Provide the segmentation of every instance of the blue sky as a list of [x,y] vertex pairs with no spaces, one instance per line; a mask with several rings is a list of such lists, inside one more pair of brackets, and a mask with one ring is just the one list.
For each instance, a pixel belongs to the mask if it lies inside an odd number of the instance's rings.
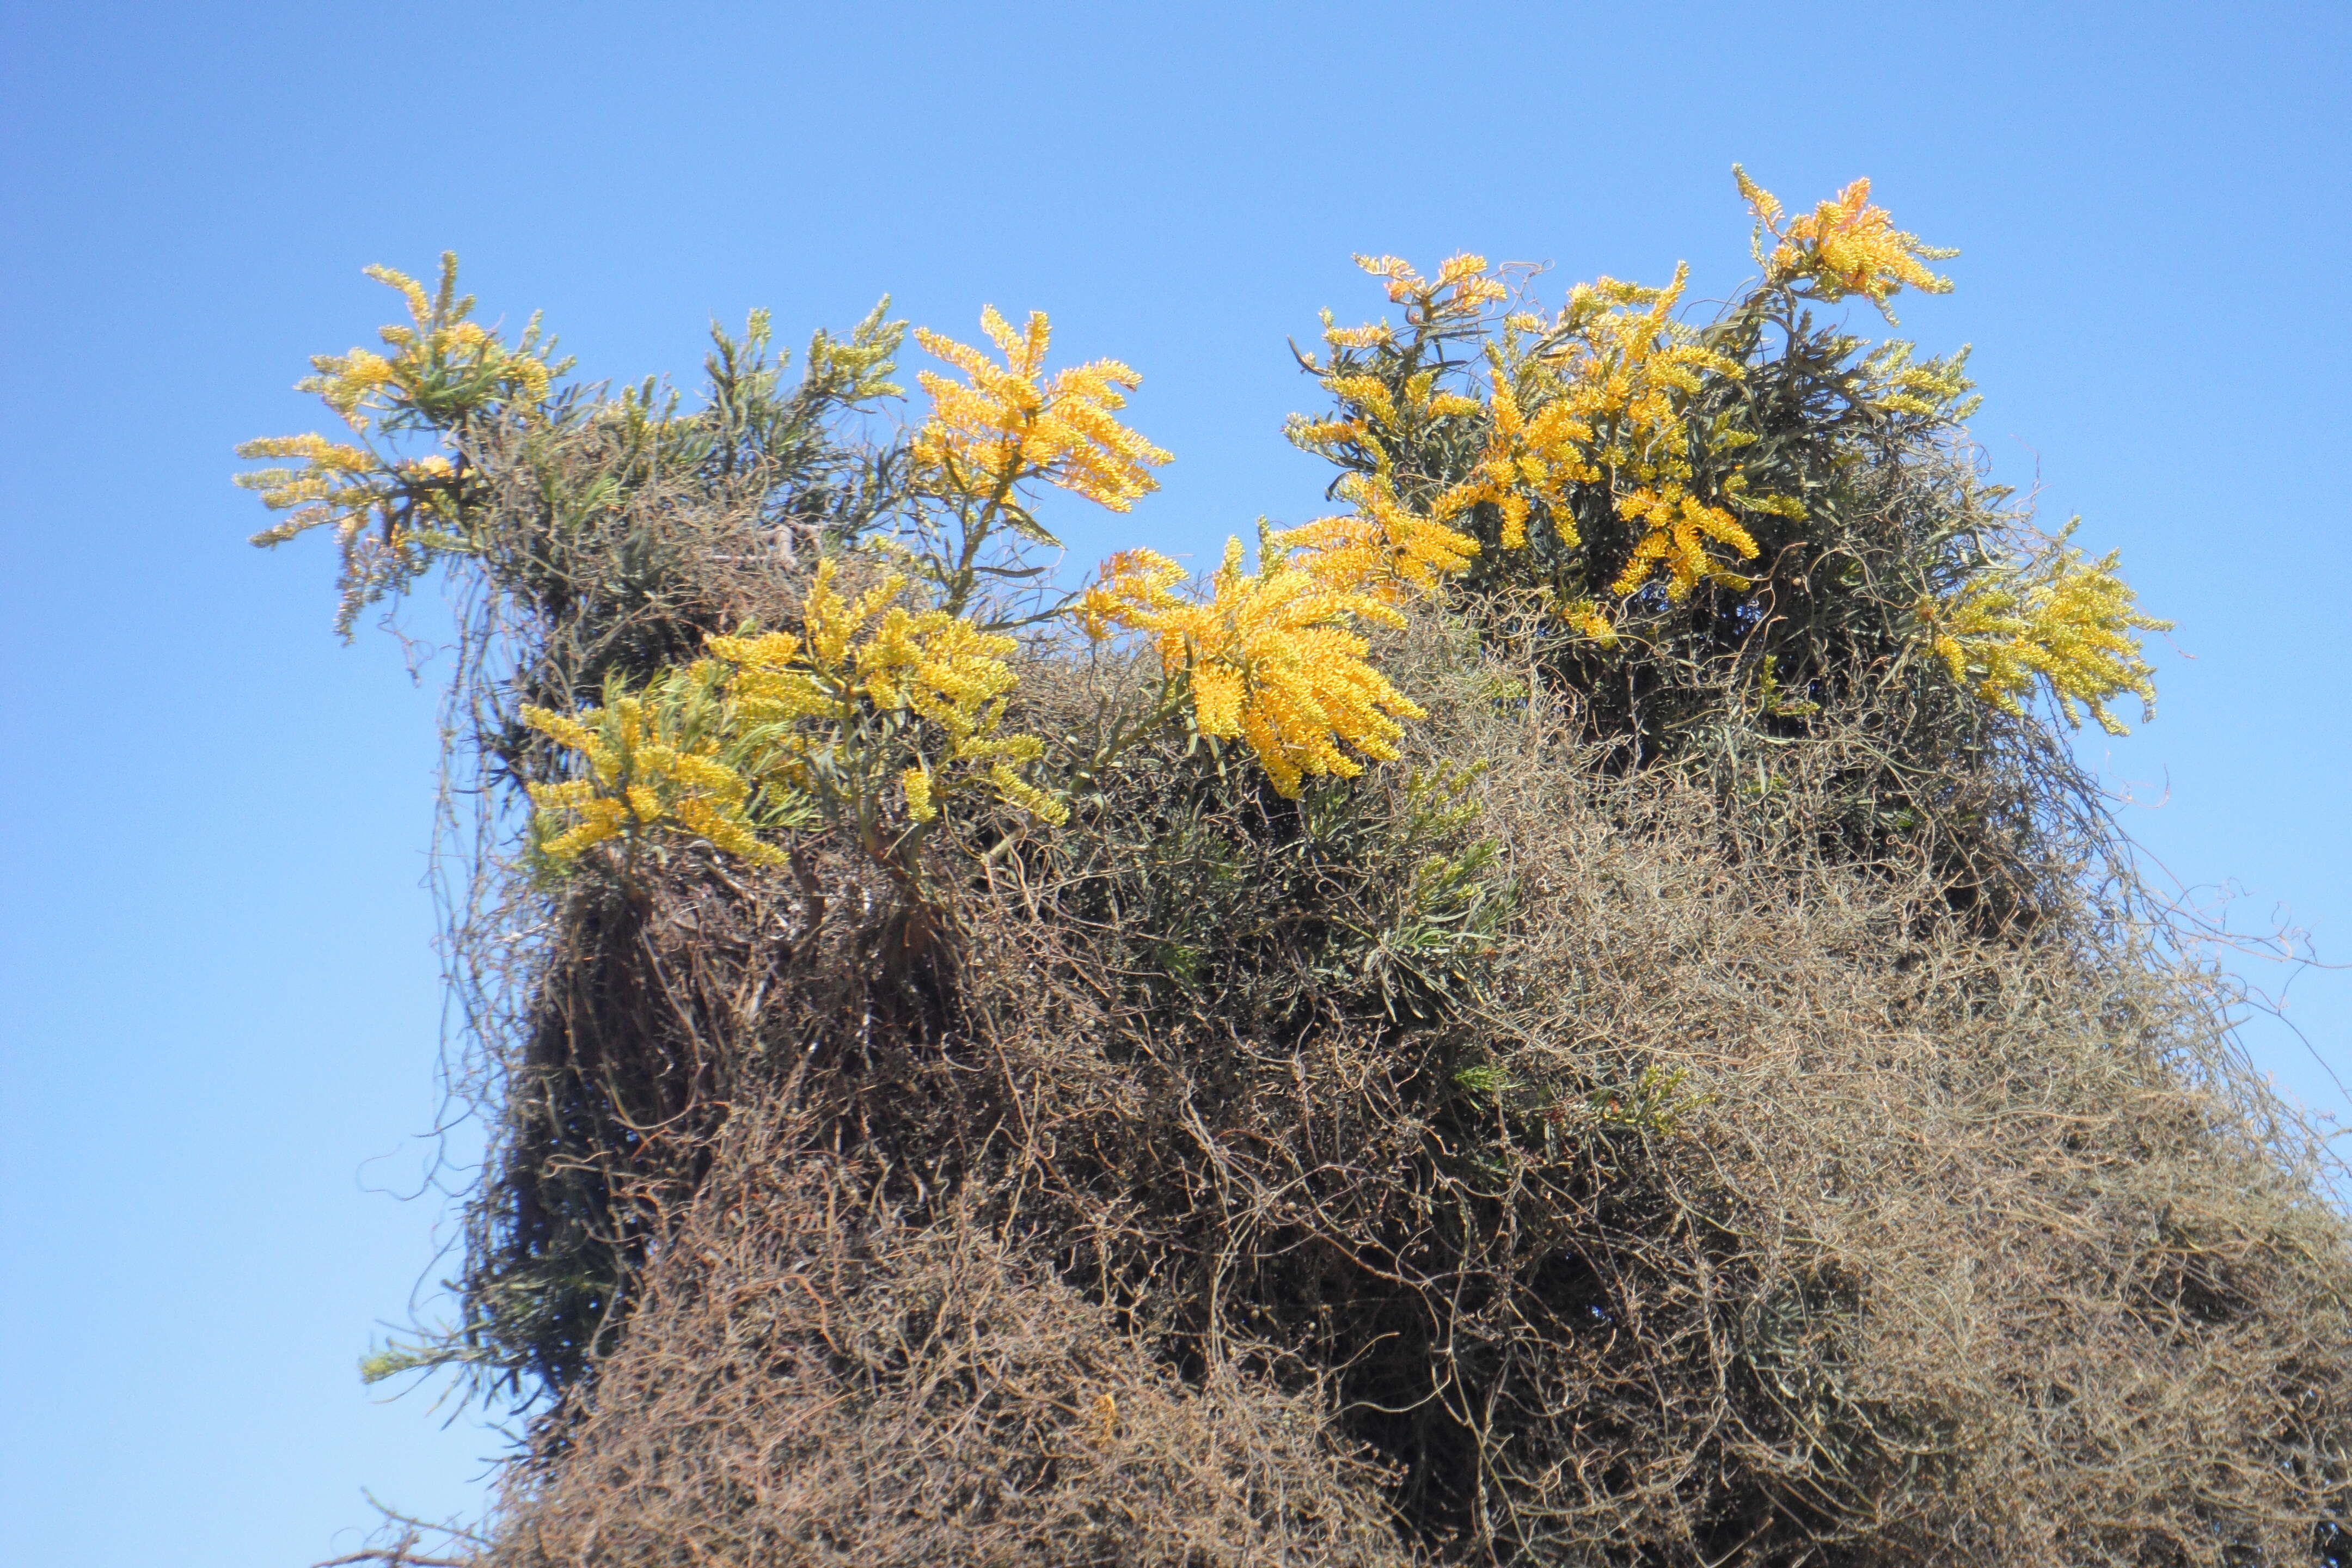
[[[590,375],[691,374],[707,321],[769,305],[784,339],[853,321],[887,289],[907,317],[969,338],[982,303],[1052,311],[1063,353],[1122,357],[1146,375],[1132,416],[1178,459],[1131,519],[1069,521],[1079,558],[1129,542],[1205,554],[1259,516],[1313,516],[1322,475],[1276,435],[1305,395],[1284,341],[1379,305],[1351,251],[1553,262],[1552,288],[1597,272],[1660,280],[1687,257],[1696,295],[1720,295],[1747,269],[1734,159],[1793,205],[1867,173],[1902,226],[1961,249],[1952,297],[1904,300],[1905,329],[1932,351],[1973,342],[1990,459],[2096,552],[2118,546],[2147,606],[2179,622],[2157,724],[2085,752],[2133,795],[2129,828],[2188,885],[2234,891],[2237,922],[2310,927],[2325,957],[2352,958],[2352,837],[2346,826],[2347,364],[2351,12],[2329,6],[971,5],[0,4],[1,637],[16,741],[6,749],[0,1171],[0,1559],[29,1563],[299,1564],[350,1546],[364,1488],[422,1513],[470,1509],[498,1436],[419,1395],[384,1404],[353,1371],[380,1320],[400,1318],[442,1232],[437,1201],[396,1202],[428,1173],[439,999],[425,892],[436,668],[414,680],[393,640],[334,643],[327,542],[251,552],[259,510],[226,482],[235,441],[320,424],[290,386],[309,354],[369,341],[392,301],[358,269],[378,260],[422,273],[455,247],[488,318],[545,313]],[[2326,1067],[2352,1079],[2352,976],[2316,971],[2294,981],[2289,1030],[2250,1031],[2262,1064],[2314,1103],[2346,1110]]]

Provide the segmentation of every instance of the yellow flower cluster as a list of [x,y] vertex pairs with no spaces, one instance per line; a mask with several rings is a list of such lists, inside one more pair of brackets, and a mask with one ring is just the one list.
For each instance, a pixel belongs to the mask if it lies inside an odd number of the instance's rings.
[[365,275],[400,292],[409,309],[410,323],[385,325],[379,335],[391,355],[356,347],[347,354],[313,357],[318,374],[299,384],[299,389],[317,393],[357,431],[369,429],[371,413],[405,407],[431,413],[497,400],[536,405],[548,398],[556,370],[544,357],[534,321],[519,345],[508,346],[495,333],[469,319],[476,300],[456,295],[456,254],[444,253],[437,289],[429,294],[418,280],[388,267],[367,267]]
[[1328,588],[1340,593],[1361,593],[1393,605],[1413,592],[1433,589],[1444,577],[1461,572],[1480,551],[1479,542],[1435,519],[1414,512],[1397,497],[1391,483],[1381,476],[1350,475],[1341,480],[1338,494],[1357,505],[1357,512],[1323,518],[1271,535],[1268,542],[1277,549],[1302,552],[1297,565]]
[[235,451],[246,459],[300,459],[299,468],[276,467],[234,475],[236,484],[257,491],[267,508],[289,514],[251,537],[250,543],[274,547],[320,526],[331,527],[341,557],[341,601],[335,625],[346,634],[361,610],[384,589],[425,569],[434,550],[452,543],[458,518],[457,469],[447,458],[436,454],[417,459],[384,458],[365,447],[338,443],[314,434],[245,441]]
[[1923,603],[1921,616],[1930,629],[1932,647],[1959,683],[2001,711],[2020,715],[2037,679],[2046,682],[2067,722],[2079,728],[2078,703],[2110,734],[2127,733],[2127,727],[2107,711],[2105,702],[2126,692],[2141,698],[2147,716],[2153,717],[2153,673],[2135,632],[2170,630],[2171,624],[2137,613],[2135,594],[2117,574],[2119,553],[2112,552],[2095,563],[2084,563],[2080,552],[2060,547],[2021,568],[1990,571],[1941,605]]
[[1645,530],[1611,590],[1622,597],[1639,591],[1662,567],[1668,574],[1667,593],[1670,602],[1682,603],[1701,581],[1714,581],[1738,592],[1751,586],[1750,580],[1722,566],[1706,549],[1709,539],[1727,546],[1745,561],[1759,554],[1754,539],[1721,507],[1705,504],[1678,483],[1668,483],[1656,491],[1645,487],[1616,500],[1620,515],[1645,525]]
[[[236,476],[238,485],[257,490],[266,508],[292,514],[253,537],[255,544],[277,544],[316,526],[331,523],[346,544],[368,525],[378,507],[398,494],[391,475],[375,454],[361,447],[337,443],[315,433],[291,437],[267,437],[239,444],[236,455],[247,459],[300,459],[301,468],[272,468]],[[448,464],[442,458],[439,468],[446,473]]]
[[1400,398],[1380,376],[1366,374],[1332,375],[1325,383],[1356,417],[1338,426],[1350,433],[1362,434],[1361,418],[1367,416],[1393,429],[1403,429],[1416,417],[1424,420],[1480,412],[1481,405],[1475,399],[1436,389],[1437,372],[1430,369],[1406,379]]
[[927,351],[967,374],[968,384],[925,370],[918,377],[934,407],[912,444],[915,466],[931,484],[953,494],[1002,500],[1022,480],[1038,477],[1118,512],[1158,487],[1149,469],[1170,462],[1171,456],[1113,417],[1141,378],[1118,361],[1102,360],[1062,370],[1048,382],[1040,381],[1051,330],[1045,312],[1033,311],[1018,333],[992,306],[983,311],[982,326],[1006,359],[1000,366],[982,351],[919,327],[915,336]]
[[[1337,415],[1322,418],[1294,416],[1288,426],[1291,437],[1301,446],[1328,457],[1337,457],[1344,448],[1354,447],[1370,456],[1383,473],[1387,469],[1388,446],[1376,436],[1375,426],[1392,437],[1408,437],[1420,427],[1444,418],[1482,414],[1485,407],[1476,398],[1436,388],[1437,372],[1429,369],[1408,377],[1394,390],[1380,375],[1324,373],[1323,383],[1341,404]],[[1346,330],[1331,329],[1326,335],[1335,340],[1349,335]]]
[[[1339,405],[1328,417],[1293,420],[1294,439],[1350,466],[1369,459],[1372,473],[1349,476],[1340,492],[1357,505],[1353,516],[1322,519],[1278,536],[1280,544],[1305,552],[1299,566],[1336,590],[1370,593],[1389,602],[1465,569],[1476,552],[1475,540],[1453,525],[1477,505],[1492,506],[1499,519],[1496,542],[1507,552],[1524,549],[1538,506],[1565,550],[1583,544],[1571,503],[1575,485],[1626,485],[1615,502],[1619,514],[1645,525],[1612,589],[1622,598],[1664,574],[1671,600],[1681,601],[1702,581],[1748,585],[1716,552],[1753,560],[1759,548],[1730,509],[1803,514],[1795,501],[1748,495],[1736,470],[1718,497],[1691,494],[1694,468],[1687,406],[1711,377],[1741,377],[1744,369],[1674,319],[1689,277],[1685,266],[1663,289],[1603,279],[1576,287],[1556,317],[1519,310],[1504,317],[1486,344],[1487,398],[1439,390],[1434,368],[1384,377],[1349,365],[1345,351],[1396,349],[1396,331],[1385,326],[1325,331],[1335,354],[1328,367],[1309,362]],[[1417,339],[1483,332],[1507,289],[1475,255],[1450,259],[1433,282],[1392,257],[1358,261],[1387,281],[1391,300],[1405,303]],[[1467,475],[1431,498],[1424,516],[1398,498],[1391,447],[1444,418],[1485,416],[1486,445]],[[1559,605],[1560,616],[1585,636],[1613,645],[1616,630],[1600,607],[1581,599]],[[1892,396],[1916,397],[1941,386],[1942,366],[1891,388]]]
[[[1758,546],[1727,508],[1802,514],[1793,501],[1746,495],[1735,478],[1717,501],[1703,501],[1687,489],[1694,474],[1686,406],[1709,376],[1740,377],[1743,367],[1705,345],[1673,316],[1688,283],[1686,266],[1662,289],[1603,279],[1576,287],[1555,319],[1524,311],[1508,316],[1486,346],[1491,390],[1487,402],[1435,390],[1435,372],[1420,372],[1394,389],[1376,375],[1324,371],[1322,378],[1341,405],[1336,417],[1294,423],[1293,434],[1311,449],[1367,448],[1380,471],[1348,482],[1357,516],[1321,520],[1283,538],[1309,552],[1303,564],[1339,588],[1376,591],[1391,599],[1402,584],[1423,586],[1466,565],[1475,544],[1450,524],[1477,504],[1492,505],[1499,515],[1498,542],[1507,551],[1526,547],[1529,521],[1540,504],[1564,549],[1582,544],[1570,505],[1571,486],[1622,480],[1633,487],[1615,501],[1620,514],[1645,527],[1612,591],[1629,596],[1662,573],[1677,602],[1703,580],[1745,588],[1747,581],[1715,556],[1714,545],[1751,560]],[[1387,478],[1385,446],[1373,438],[1375,422],[1401,434],[1411,423],[1462,413],[1487,416],[1487,442],[1469,474],[1432,499],[1425,518],[1402,508]],[[1475,256],[1449,261],[1433,285],[1391,258],[1365,265],[1390,280],[1390,298],[1412,302],[1411,320],[1476,324],[1506,291]],[[1599,608],[1580,600],[1561,614],[1584,634],[1612,643],[1616,634]],[[1391,338],[1385,329],[1325,332],[1336,348],[1377,346]]]
[[[538,406],[546,400],[562,366],[549,363],[535,320],[513,346],[469,318],[475,300],[456,295],[456,256],[444,254],[438,289],[430,294],[417,280],[389,268],[370,267],[365,274],[402,293],[411,319],[379,331],[389,355],[357,347],[346,354],[313,356],[315,374],[296,384],[299,390],[316,393],[362,437],[379,422],[391,428],[425,425],[446,431],[474,411],[494,405]],[[247,441],[236,449],[240,458],[299,460],[299,468],[277,467],[236,476],[237,485],[258,491],[266,507],[288,515],[253,537],[255,545],[275,546],[320,525],[333,528],[342,555],[343,601],[337,626],[345,632],[360,608],[386,586],[424,569],[435,550],[451,547],[457,517],[456,468],[446,456],[403,460],[311,434]]]
[[[1465,252],[1444,260],[1435,279],[1425,279],[1401,258],[1356,256],[1355,260],[1362,270],[1385,279],[1386,293],[1391,302],[1404,305],[1407,325],[1424,330],[1454,321],[1475,326],[1489,306],[1508,297],[1508,286],[1488,275],[1485,258]],[[1363,333],[1383,332],[1385,329],[1360,329]],[[1369,346],[1370,340],[1350,346]]]
[[1606,648],[1616,648],[1621,637],[1616,626],[1601,606],[1584,595],[1554,596],[1550,605],[1551,612],[1571,628]]
[[1491,405],[1492,428],[1487,445],[1473,474],[1441,496],[1433,509],[1437,517],[1449,518],[1482,501],[1496,505],[1501,516],[1500,544],[1508,551],[1525,548],[1527,522],[1536,500],[1546,502],[1561,544],[1572,549],[1582,542],[1568,509],[1568,486],[1600,479],[1601,472],[1587,454],[1595,438],[1592,424],[1577,414],[1570,398],[1559,396],[1557,381],[1536,393],[1544,398],[1529,416],[1499,359]]
[[1965,371],[1969,350],[1966,345],[1949,356],[1915,361],[1916,344],[1899,340],[1883,343],[1863,361],[1862,397],[1880,411],[1957,423],[1973,416],[1981,402]]
[[[1367,445],[1377,461],[1385,458],[1385,448],[1371,440],[1373,422],[1401,435],[1418,423],[1481,413],[1484,405],[1475,398],[1438,388],[1439,372],[1433,368],[1412,374],[1395,391],[1379,375],[1344,373],[1318,363],[1310,354],[1306,361],[1342,405],[1338,416],[1319,419],[1295,417],[1290,427],[1293,439],[1307,448],[1328,455],[1347,445]],[[1425,279],[1398,257],[1355,257],[1358,267],[1384,279],[1391,301],[1404,304],[1407,321],[1420,338],[1461,336],[1477,331],[1489,307],[1507,296],[1506,284],[1486,276],[1486,258],[1466,253],[1445,260],[1435,279]],[[1397,333],[1386,321],[1352,328],[1337,328],[1326,310],[1323,337],[1335,352],[1392,347]]]
[[1739,363],[1706,348],[1672,315],[1687,286],[1688,267],[1683,263],[1667,288],[1654,289],[1605,278],[1574,286],[1557,321],[1549,327],[1536,353],[1560,378],[1559,395],[1568,417],[1592,427],[1591,459],[1645,485],[1689,479],[1689,437],[1683,409],[1708,374],[1737,379],[1745,374]]
[[1043,754],[1038,737],[1001,731],[1006,700],[1019,678],[1005,659],[1019,645],[939,609],[914,611],[898,602],[907,580],[893,574],[853,600],[836,590],[837,562],[820,563],[804,605],[802,632],[712,637],[709,644],[718,684],[732,703],[738,725],[762,746],[761,769],[821,799],[853,795],[865,786],[848,752],[875,745],[874,737],[852,738],[866,716],[911,713],[937,727],[946,744],[937,756],[918,756],[898,777],[910,818],[933,821],[943,796],[983,776],[1004,800],[1051,824],[1067,819],[1067,805],[1023,779],[1016,769]]
[[1124,552],[1107,562],[1081,604],[1082,622],[1097,637],[1117,626],[1146,632],[1155,638],[1165,672],[1189,678],[1196,726],[1206,736],[1244,741],[1257,757],[1277,794],[1296,798],[1308,777],[1354,777],[1362,770],[1357,755],[1381,762],[1396,760],[1402,720],[1424,714],[1366,661],[1370,645],[1350,628],[1359,620],[1402,624],[1402,614],[1377,596],[1339,590],[1279,557],[1254,574],[1243,572],[1243,544],[1234,539],[1206,597],[1179,593],[1186,574],[1173,561],[1146,549]]
[[643,697],[612,695],[604,705],[567,716],[530,705],[521,710],[523,724],[585,759],[586,775],[571,781],[527,786],[537,807],[533,828],[539,849],[556,864],[568,864],[595,844],[638,835],[671,823],[726,851],[761,865],[782,863],[783,853],[757,838],[743,814],[752,785],[740,773],[719,759],[720,736],[701,721],[710,714],[708,694],[694,672],[672,672]]
[[[1855,293],[1869,299],[1892,321],[1887,299],[1907,286],[1930,293],[1949,292],[1952,282],[1933,273],[1922,259],[1943,259],[1958,254],[1956,250],[1927,247],[1914,235],[1894,229],[1890,214],[1870,204],[1871,182],[1866,178],[1853,180],[1834,200],[1819,203],[1813,214],[1783,224],[1783,205],[1734,164],[1739,190],[1755,213],[1758,227],[1755,249],[1769,284],[1793,286],[1813,297],[1832,301]],[[1768,233],[1778,242],[1768,258],[1761,240]]]

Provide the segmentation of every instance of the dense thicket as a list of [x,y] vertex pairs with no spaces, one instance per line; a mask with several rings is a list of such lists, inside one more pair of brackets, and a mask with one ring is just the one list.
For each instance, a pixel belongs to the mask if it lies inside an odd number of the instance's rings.
[[1338,464],[1342,514],[1266,538],[1198,586],[1149,551],[1118,556],[1066,604],[1033,586],[1034,486],[1053,483],[1123,511],[1165,457],[1115,419],[1133,373],[1108,362],[1045,376],[1045,326],[989,321],[1003,361],[927,333],[929,417],[892,430],[894,325],[816,339],[797,387],[767,358],[765,322],[716,345],[708,404],[563,384],[544,344],[476,329],[446,278],[373,353],[322,358],[314,385],[370,439],[262,442],[272,501],[343,535],[346,617],[446,561],[467,637],[452,700],[453,976],[467,1020],[462,1079],[493,1132],[469,1214],[459,1326],[379,1361],[378,1371],[453,1363],[532,1415],[476,1555],[486,1563],[2238,1563],[2342,1561],[2352,1492],[2352,1237],[2320,1195],[2320,1149],[2238,1062],[2224,986],[2144,894],[2063,726],[2148,684],[2128,592],[1979,479],[1959,366],[1867,345],[1810,310],[1939,284],[1859,187],[1795,221],[1753,186],[1763,278],[1710,323],[1684,325],[1675,289],[1581,286],[1554,312],[1466,258],[1429,279],[1377,260],[1402,322],[1336,329],[1305,363],[1332,405],[1292,434]]

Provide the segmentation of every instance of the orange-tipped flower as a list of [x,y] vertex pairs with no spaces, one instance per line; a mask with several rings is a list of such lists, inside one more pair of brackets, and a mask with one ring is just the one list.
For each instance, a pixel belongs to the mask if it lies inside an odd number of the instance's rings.
[[[1757,254],[1765,264],[1768,283],[1794,285],[1813,297],[1832,300],[1856,293],[1869,299],[1892,321],[1887,299],[1907,286],[1930,293],[1950,292],[1952,281],[1937,276],[1923,262],[1958,255],[1957,250],[1927,247],[1914,235],[1895,229],[1890,213],[1870,203],[1871,183],[1866,177],[1853,181],[1834,200],[1819,203],[1812,214],[1785,223],[1782,205],[1734,164],[1735,176],[1758,222]],[[1767,258],[1761,241],[1769,233],[1779,243]]]

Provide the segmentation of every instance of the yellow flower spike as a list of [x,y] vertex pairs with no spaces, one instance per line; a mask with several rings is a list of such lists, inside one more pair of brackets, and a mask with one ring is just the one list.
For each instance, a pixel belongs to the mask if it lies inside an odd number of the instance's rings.
[[750,791],[747,782],[732,769],[705,754],[677,757],[671,766],[670,776],[681,785],[707,794],[714,802],[729,806],[740,805]]
[[[363,275],[403,294],[417,329],[429,329],[434,312],[432,300],[417,280],[394,268],[380,265],[373,265],[362,268]],[[413,341],[414,330],[393,326],[383,329],[382,335],[386,342]]]
[[1005,762],[998,762],[991,766],[989,777],[1003,798],[1051,826],[1061,826],[1068,820],[1070,809],[1066,803],[1021,779]]
[[1205,735],[1223,739],[1238,739],[1243,732],[1242,711],[1249,695],[1245,674],[1241,668],[1227,663],[1208,662],[1194,665],[1192,673],[1196,727]]
[[1727,545],[1743,560],[1755,558],[1759,550],[1752,537],[1724,509],[1704,504],[1677,484],[1669,484],[1660,492],[1643,489],[1618,500],[1620,515],[1643,523],[1646,530],[1611,590],[1622,597],[1638,592],[1662,569],[1667,574],[1669,601],[1681,604],[1701,581],[1712,581],[1738,592],[1751,586],[1750,580],[1720,565],[1706,549],[1710,540]]
[[901,784],[909,816],[918,823],[929,823],[937,817],[937,807],[934,800],[930,775],[924,767],[918,765],[905,770],[901,776]]
[[[1717,546],[1752,560],[1758,546],[1727,508],[1801,515],[1794,501],[1727,493],[1717,505],[1686,493],[1695,474],[1687,409],[1712,378],[1740,378],[1745,367],[1708,348],[1674,316],[1689,282],[1685,265],[1664,289],[1603,279],[1576,287],[1555,319],[1515,310],[1488,341],[1488,439],[1467,475],[1430,500],[1424,522],[1445,531],[1422,537],[1433,545],[1469,538],[1448,526],[1477,506],[1492,507],[1500,549],[1523,550],[1539,515],[1566,550],[1582,545],[1572,503],[1578,485],[1621,486],[1617,507],[1648,525],[1616,587],[1622,595],[1664,572],[1671,598],[1684,599],[1701,580],[1743,588],[1748,582],[1709,553]],[[1403,584],[1425,584],[1465,563],[1408,543],[1412,530],[1396,516],[1383,445],[1333,423],[1299,420],[1292,428],[1308,446],[1333,449],[1351,440],[1378,471],[1357,479],[1358,518],[1321,521],[1286,541],[1309,552],[1300,564],[1338,586],[1396,597]],[[1474,257],[1443,269],[1433,284],[1394,258],[1359,260],[1387,281],[1391,300],[1408,304],[1416,325],[1438,322],[1457,304],[1437,292],[1445,284],[1477,293],[1461,314],[1476,319],[1501,289]],[[1344,407],[1370,409],[1371,376],[1327,374],[1324,378]],[[1419,409],[1478,412],[1476,400],[1436,393],[1417,381],[1408,388]],[[1570,623],[1596,640],[1614,641],[1614,628],[1596,611],[1579,611]]]
[[714,635],[707,640],[712,664],[787,664],[798,657],[802,644],[797,637],[785,633],[767,633],[746,637]]
[[318,468],[326,471],[363,472],[374,465],[375,456],[362,448],[332,442],[314,433],[296,437],[264,438],[243,444],[238,454],[256,458],[302,458]]
[[1347,444],[1362,440],[1369,433],[1369,428],[1361,421],[1352,418],[1311,419],[1301,416],[1291,426],[1292,437],[1304,447],[1328,455],[1333,449]]
[[1604,648],[1614,649],[1620,641],[1616,627],[1601,607],[1587,598],[1576,597],[1559,601],[1554,605],[1554,611],[1565,624]]
[[1362,409],[1392,426],[1398,423],[1397,410],[1387,386],[1379,377],[1369,375],[1334,377],[1328,384],[1334,395],[1349,406]]
[[1043,753],[1043,741],[1037,737],[1022,733],[986,737],[975,737],[960,742],[953,751],[958,760],[997,761],[1025,763],[1037,760]]
[[544,809],[556,810],[577,809],[595,798],[593,784],[582,780],[551,784],[531,783],[525,787],[535,805]]
[[[1505,493],[1501,500],[1502,525],[1498,541],[1507,551],[1523,549],[1527,543],[1526,522],[1533,508],[1523,492],[1515,489]],[[1573,534],[1572,525],[1563,531]]]
[[740,818],[714,803],[696,796],[682,796],[674,809],[679,825],[726,852],[758,864],[782,865],[789,858],[784,852],[758,839]]
[[602,710],[589,709],[575,717],[559,714],[535,706],[524,705],[520,715],[526,727],[547,736],[566,747],[585,752],[596,747],[598,742],[591,726],[602,716]]

